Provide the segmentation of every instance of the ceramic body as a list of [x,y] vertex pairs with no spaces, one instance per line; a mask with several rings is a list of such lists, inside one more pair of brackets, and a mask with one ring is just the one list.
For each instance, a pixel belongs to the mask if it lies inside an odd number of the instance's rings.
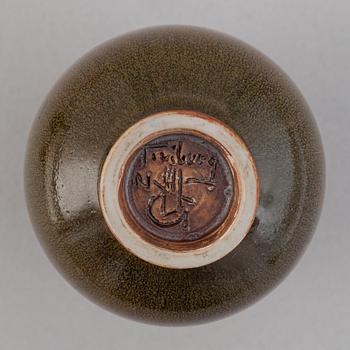
[[[280,282],[300,256],[310,239],[319,215],[323,192],[324,174],[323,154],[318,131],[308,106],[295,86],[283,72],[267,58],[256,50],[236,39],[213,31],[191,27],[157,27],[131,33],[107,42],[95,49],[76,63],[56,84],[41,108],[32,130],[28,146],[25,168],[25,182],[28,206],[33,225],[44,248],[55,265],[72,284],[94,301],[116,313],[147,322],[162,324],[181,324],[212,320],[235,312],[257,300]],[[245,238],[229,253],[222,258],[200,267],[175,269],[160,266],[144,261],[126,249],[113,235],[103,215],[99,199],[99,184],[102,167],[111,148],[123,133],[143,118],[167,111],[192,111],[210,115],[234,130],[245,143],[254,159],[259,179],[259,201],[254,222]]]

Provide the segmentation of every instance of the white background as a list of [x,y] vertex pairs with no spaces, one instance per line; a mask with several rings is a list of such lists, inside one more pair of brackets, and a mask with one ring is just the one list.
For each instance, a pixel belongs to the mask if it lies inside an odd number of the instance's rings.
[[[345,0],[305,0],[207,1],[161,0],[147,1],[17,0],[0,0],[0,290],[0,349],[51,349],[153,349],[270,349],[346,349],[350,349],[350,234],[349,229],[350,115],[350,3]],[[297,84],[311,106],[322,134],[327,159],[327,188],[323,214],[314,238],[299,264],[281,285],[261,301],[240,313],[220,321],[204,325],[179,328],[149,326],[124,319],[105,311],[80,295],[59,275],[45,256],[32,230],[24,204],[22,173],[25,147],[30,127],[40,104],[53,84],[64,70],[89,49],[110,38],[131,30],[158,24],[189,24],[208,27],[236,36],[261,50],[281,66]]]

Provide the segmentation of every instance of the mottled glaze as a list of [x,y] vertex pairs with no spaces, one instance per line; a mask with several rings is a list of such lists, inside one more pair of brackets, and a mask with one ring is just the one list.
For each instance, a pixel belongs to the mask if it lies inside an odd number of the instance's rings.
[[[323,192],[324,173],[322,148],[318,131],[309,108],[295,86],[281,70],[262,54],[238,40],[213,31],[192,27],[173,26],[152,28],[134,32],[109,41],[95,49],[76,63],[57,83],[42,106],[33,127],[28,146],[25,168],[25,181],[28,207],[35,230],[46,252],[57,267],[72,284],[97,303],[119,314],[147,322],[162,324],[181,324],[212,320],[235,312],[257,300],[282,280],[300,256],[310,239],[319,215]],[[229,254],[214,263],[194,269],[170,269],[150,264],[131,254],[119,244],[108,229],[100,208],[98,194],[99,175],[106,156],[119,136],[141,118],[168,110],[187,110],[205,113],[227,124],[244,140],[255,161],[260,183],[260,200],[254,224],[244,240]]]

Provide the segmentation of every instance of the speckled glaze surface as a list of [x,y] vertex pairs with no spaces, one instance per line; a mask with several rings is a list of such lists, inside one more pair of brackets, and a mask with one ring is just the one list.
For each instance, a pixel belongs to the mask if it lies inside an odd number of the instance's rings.
[[[25,182],[28,206],[33,225],[46,252],[57,267],[72,284],[94,301],[116,313],[142,321],[166,325],[204,322],[222,317],[237,311],[257,300],[280,282],[300,256],[310,239],[319,215],[323,192],[323,154],[318,131],[309,108],[295,86],[281,70],[262,54],[242,42],[227,35],[200,28],[175,26],[151,28],[130,33],[103,44],[78,61],[57,83],[42,106],[33,127],[28,145],[25,169]],[[204,113],[220,120],[233,129],[244,141],[254,158],[260,182],[260,200],[253,226],[242,242],[229,254],[214,263],[193,269],[170,269],[150,264],[133,255],[120,245],[108,229],[100,208],[98,190],[100,172],[107,154],[120,135],[143,118],[162,111],[187,110]]]

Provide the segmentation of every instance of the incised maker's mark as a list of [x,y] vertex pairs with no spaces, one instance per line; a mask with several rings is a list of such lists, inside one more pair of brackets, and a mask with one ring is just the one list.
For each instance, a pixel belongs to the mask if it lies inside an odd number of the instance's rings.
[[224,220],[228,213],[234,194],[233,177],[230,167],[218,148],[202,137],[188,134],[173,134],[157,137],[141,147],[133,156],[128,166],[125,184],[125,197],[134,221],[146,231],[159,238],[172,241],[191,241],[199,239],[216,229]]

